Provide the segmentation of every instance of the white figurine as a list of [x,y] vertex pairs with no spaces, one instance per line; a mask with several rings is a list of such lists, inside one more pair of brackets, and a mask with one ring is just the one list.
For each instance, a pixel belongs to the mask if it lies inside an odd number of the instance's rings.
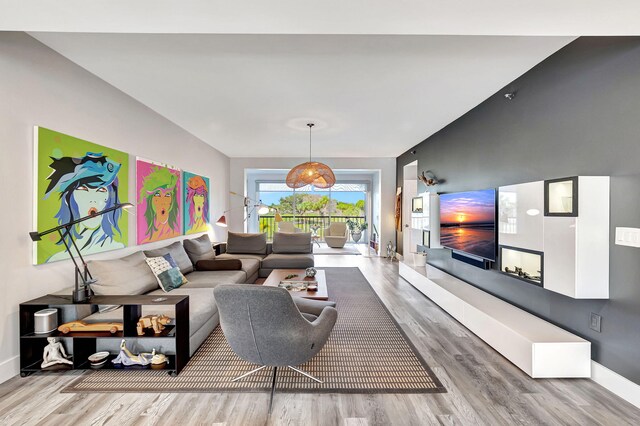
[[[140,365],[143,366],[150,364],[150,360],[140,355],[135,355],[129,351],[129,350],[126,346],[126,340],[122,339],[120,347],[120,351],[117,357],[111,361],[115,364],[121,364],[124,366]],[[154,353],[152,356],[156,354]]]
[[46,368],[58,364],[64,364],[73,365],[73,362],[69,360],[63,345],[56,338],[50,337],[46,340],[50,343],[44,348],[43,355],[43,361],[40,368]]

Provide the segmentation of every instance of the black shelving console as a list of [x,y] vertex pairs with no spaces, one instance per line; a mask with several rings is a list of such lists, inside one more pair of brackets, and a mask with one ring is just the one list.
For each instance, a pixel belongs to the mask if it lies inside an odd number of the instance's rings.
[[[129,339],[162,338],[174,340],[175,354],[168,354],[169,363],[165,369],[170,375],[178,375],[189,360],[189,296],[158,295],[110,296],[94,296],[84,303],[73,303],[71,296],[55,295],[47,295],[42,297],[20,304],[20,375],[25,377],[35,372],[45,371],[41,368],[43,351],[49,337],[55,337],[62,340],[67,351],[72,353],[73,366],[58,366],[44,370],[75,369],[90,369],[89,356],[97,351],[96,343],[97,339]],[[43,309],[67,305],[83,306],[108,305],[122,305],[123,330],[112,334],[108,331],[72,332],[65,334],[57,330],[43,334],[35,334],[34,329],[34,313]],[[138,336],[136,326],[139,319],[142,315],[142,306],[161,306],[173,305],[175,309],[175,319],[159,334],[154,334],[153,329],[145,329],[145,335]],[[115,368],[111,360],[118,355],[113,352],[103,368]],[[62,323],[61,311],[58,309],[58,324]]]

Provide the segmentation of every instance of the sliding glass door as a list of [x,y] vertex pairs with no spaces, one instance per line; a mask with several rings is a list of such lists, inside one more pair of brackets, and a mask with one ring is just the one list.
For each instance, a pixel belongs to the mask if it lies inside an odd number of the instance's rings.
[[[276,211],[282,216],[283,222],[290,222],[297,229],[304,232],[315,232],[323,240],[324,230],[332,222],[344,222],[350,219],[359,223],[365,222],[370,215],[370,203],[369,182],[339,182],[330,189],[319,189],[309,186],[298,189],[294,191],[281,182],[271,182],[257,181],[256,186],[256,197],[272,208],[271,213],[257,216],[257,232],[267,232],[268,239],[272,239],[273,233],[279,229],[274,217]],[[361,242],[366,243],[367,239],[364,235]]]

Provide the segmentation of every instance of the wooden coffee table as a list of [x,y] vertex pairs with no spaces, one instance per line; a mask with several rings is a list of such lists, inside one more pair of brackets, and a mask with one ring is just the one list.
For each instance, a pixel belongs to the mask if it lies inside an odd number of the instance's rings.
[[[290,294],[295,297],[299,297],[317,300],[328,300],[328,295],[326,283],[325,271],[319,270],[314,278],[317,282],[318,290],[314,292],[312,291],[290,291]],[[286,276],[293,274],[297,274],[296,279],[305,279],[305,269],[276,269],[272,271],[263,284],[265,286],[272,286],[277,287]],[[309,281],[314,279],[308,278]]]

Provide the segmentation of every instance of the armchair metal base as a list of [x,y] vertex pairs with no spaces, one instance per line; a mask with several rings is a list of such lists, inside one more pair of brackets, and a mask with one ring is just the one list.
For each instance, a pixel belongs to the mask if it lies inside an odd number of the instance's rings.
[[[273,366],[273,375],[271,391],[270,399],[269,404],[269,414],[271,414],[272,410],[273,397],[274,397],[276,381],[277,371],[278,366]],[[292,366],[286,366],[294,371],[307,377],[319,383],[323,383],[322,381],[311,375],[303,371]],[[265,366],[261,366],[257,368],[246,373],[231,380],[233,382],[240,380],[257,372],[267,367]]]
[[243,378],[253,374],[267,367],[265,366],[261,366],[242,375],[235,378],[230,381],[234,382],[237,381]]

